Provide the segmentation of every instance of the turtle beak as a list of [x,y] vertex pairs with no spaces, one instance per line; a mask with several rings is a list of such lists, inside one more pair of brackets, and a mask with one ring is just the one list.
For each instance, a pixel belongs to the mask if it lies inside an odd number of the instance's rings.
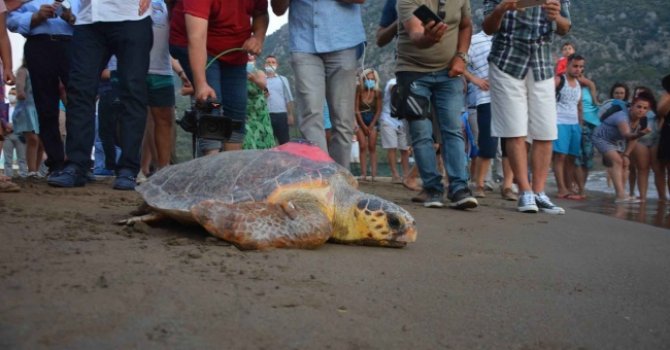
[[415,242],[416,240],[417,232],[416,227],[413,223],[406,225],[405,229],[394,234],[394,236],[393,240],[397,242],[410,243]]

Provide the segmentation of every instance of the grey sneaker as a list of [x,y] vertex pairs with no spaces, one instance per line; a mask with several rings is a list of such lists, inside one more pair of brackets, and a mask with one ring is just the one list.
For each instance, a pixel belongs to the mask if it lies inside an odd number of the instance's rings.
[[535,201],[538,207],[542,212],[550,214],[566,214],[564,209],[553,204],[548,196],[543,192],[542,192],[535,195]]
[[531,192],[522,192],[519,197],[518,202],[518,208],[517,208],[519,212],[530,213],[537,213],[539,209],[536,203],[536,199],[535,195]]
[[452,194],[449,199],[451,200],[450,207],[458,209],[468,209],[477,208],[478,204],[477,200],[473,197],[471,191],[467,188],[461,188]]
[[440,208],[444,207],[444,204],[442,200],[443,195],[440,193],[429,193],[428,198],[423,202],[424,207],[429,208]]

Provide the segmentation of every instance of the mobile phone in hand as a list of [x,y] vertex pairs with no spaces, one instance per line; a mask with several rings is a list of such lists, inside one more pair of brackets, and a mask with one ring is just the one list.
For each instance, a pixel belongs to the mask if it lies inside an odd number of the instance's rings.
[[547,3],[547,0],[519,0],[516,4],[517,9],[539,6],[543,5]]
[[421,5],[413,12],[414,16],[415,16],[420,19],[423,24],[427,24],[431,21],[435,21],[436,23],[441,22],[442,22],[442,19],[429,8],[425,5]]
[[645,116],[644,116],[640,118],[639,125],[639,130],[643,130],[647,128],[648,126],[648,118]]

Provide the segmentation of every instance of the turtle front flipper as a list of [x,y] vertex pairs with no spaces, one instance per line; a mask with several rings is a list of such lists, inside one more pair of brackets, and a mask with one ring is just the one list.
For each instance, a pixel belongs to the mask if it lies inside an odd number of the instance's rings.
[[271,248],[295,248],[312,249],[321,246],[331,235],[332,227],[329,217],[319,208],[318,203],[309,204],[302,201],[298,204],[290,201],[286,201],[279,203],[255,202],[231,204],[215,200],[207,200],[192,206],[191,211],[194,219],[213,235],[229,242],[242,250],[264,249]]

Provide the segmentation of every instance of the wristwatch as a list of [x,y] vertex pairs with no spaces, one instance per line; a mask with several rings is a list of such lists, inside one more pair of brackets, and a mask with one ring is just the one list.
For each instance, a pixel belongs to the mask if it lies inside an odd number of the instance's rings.
[[464,61],[465,65],[468,65],[469,61],[468,56],[466,53],[462,52],[457,52],[455,56],[456,56],[460,58]]

